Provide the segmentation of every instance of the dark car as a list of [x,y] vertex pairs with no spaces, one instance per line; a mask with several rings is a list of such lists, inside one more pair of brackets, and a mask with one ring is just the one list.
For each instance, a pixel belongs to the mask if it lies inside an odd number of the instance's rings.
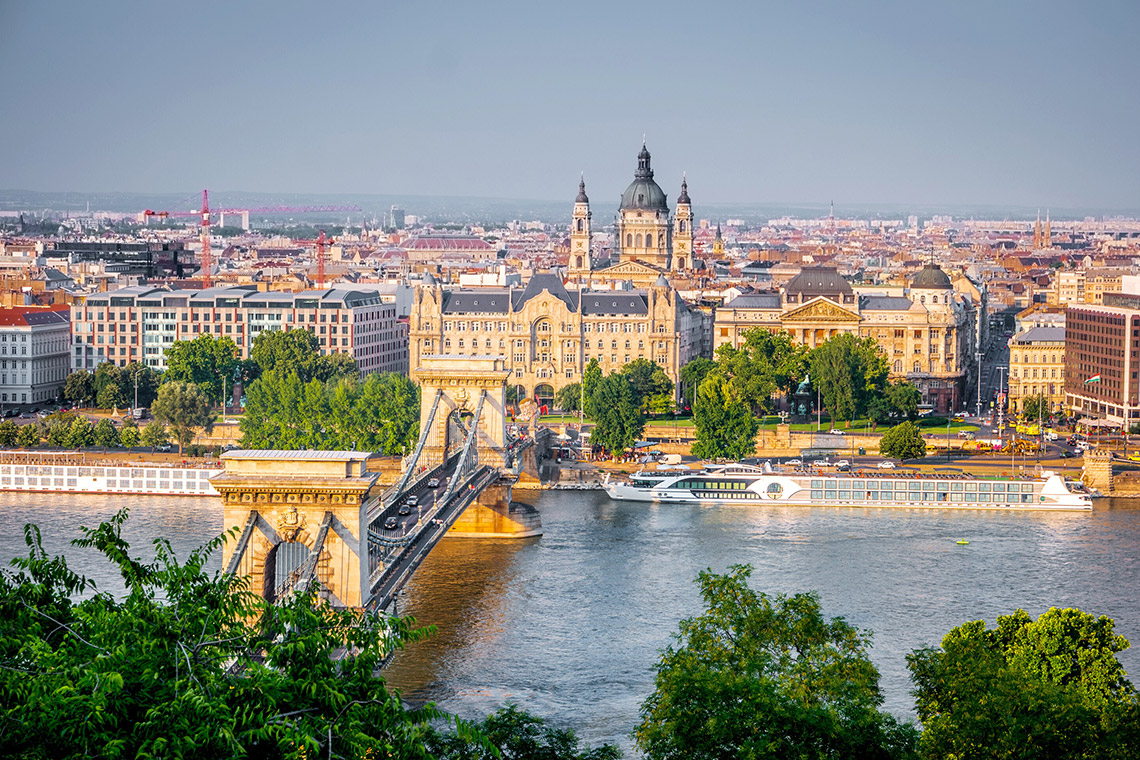
[[1058,453],[1060,458],[1070,458],[1074,455],[1070,451],[1066,450],[1062,450]]
[[411,507],[405,504],[398,507],[398,514],[402,516],[411,515]]
[[391,516],[386,519],[384,524],[384,528],[388,530],[393,530],[397,528],[399,524],[395,516]]

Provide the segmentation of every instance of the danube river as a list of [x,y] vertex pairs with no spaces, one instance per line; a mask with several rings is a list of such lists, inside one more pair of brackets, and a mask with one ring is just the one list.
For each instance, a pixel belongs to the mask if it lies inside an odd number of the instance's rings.
[[[612,741],[629,750],[640,704],[652,689],[652,666],[676,630],[678,620],[700,611],[694,576],[703,567],[721,571],[736,562],[753,564],[753,587],[772,594],[817,589],[827,613],[874,632],[872,657],[881,671],[887,709],[902,717],[914,715],[904,654],[925,644],[936,644],[951,627],[970,619],[992,620],[1021,606],[1035,616],[1055,604],[1114,617],[1119,632],[1140,646],[1140,509],[1098,509],[1090,513],[932,511],[883,509],[660,506],[610,502],[602,492],[546,492],[533,501],[542,513],[544,536],[520,541],[448,540],[441,543],[416,574],[399,602],[399,612],[439,627],[436,636],[397,656],[387,676],[410,700],[430,700],[466,717],[478,717],[509,701],[576,731],[590,742]],[[165,535],[181,554],[221,531],[221,503],[215,498],[90,497],[81,495],[0,493],[0,505],[12,519],[0,547],[4,560],[23,552],[20,525],[38,521],[51,551],[62,551],[81,523],[90,525],[127,503],[133,510],[125,535],[137,547]],[[117,574],[84,555],[75,562],[107,588],[118,587]],[[1140,652],[1129,650],[1120,657],[1134,677],[1140,677]]]

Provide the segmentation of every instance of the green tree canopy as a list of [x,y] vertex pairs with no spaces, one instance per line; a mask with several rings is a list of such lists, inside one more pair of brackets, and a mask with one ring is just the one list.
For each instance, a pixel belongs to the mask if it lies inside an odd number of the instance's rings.
[[164,383],[160,388],[158,396],[152,405],[151,410],[156,422],[164,422],[168,424],[179,445],[180,453],[193,439],[196,429],[203,429],[208,432],[212,429],[215,417],[208,399],[198,386],[190,383],[174,381]]
[[153,419],[141,430],[140,441],[142,445],[151,447],[152,449],[168,444],[170,440],[165,425],[157,419]]
[[754,411],[771,412],[773,397],[781,393],[790,394],[806,372],[808,352],[804,346],[796,343],[789,334],[782,332],[771,332],[762,328],[755,328],[745,332],[743,345],[738,349],[726,343],[716,350],[716,362],[728,380],[734,385],[741,400],[748,404]]
[[550,727],[542,719],[525,712],[514,705],[508,705],[473,726],[475,733],[433,731],[426,742],[432,755],[437,760],[615,760],[621,756],[620,749],[608,744],[592,749],[582,749],[574,731]]
[[880,438],[879,451],[882,456],[903,459],[911,459],[924,458],[926,454],[926,443],[917,427],[913,422],[905,421],[887,430]]
[[92,439],[93,444],[102,447],[115,447],[120,445],[120,438],[118,430],[109,418],[102,418],[94,427]]
[[850,420],[864,412],[872,399],[884,392],[889,370],[888,364],[874,338],[859,338],[852,334],[846,333],[831,338],[811,351],[808,360],[812,384],[820,391],[823,404],[833,420]]
[[39,427],[35,422],[20,426],[16,441],[17,446],[24,448],[31,448],[39,445],[41,441],[41,436]]
[[73,404],[86,407],[95,401],[95,394],[94,377],[86,370],[80,369],[68,375],[65,381],[64,397]]
[[655,690],[642,705],[641,722],[635,734],[638,747],[649,760],[700,760],[781,758],[912,758],[917,731],[880,711],[879,675],[867,653],[869,637],[840,618],[824,619],[818,597],[812,593],[771,597],[748,588],[751,566],[734,565],[724,576],[705,570],[697,578],[706,611],[680,622],[676,643],[665,650],[655,668]]
[[755,437],[759,428],[759,422],[752,413],[748,405],[739,398],[737,389],[721,375],[719,369],[707,374],[696,396],[693,408],[693,419],[696,429],[696,441],[692,447],[692,455],[705,459],[728,459],[737,460],[755,453]]
[[674,385],[659,365],[644,358],[639,358],[625,365],[620,371],[629,381],[632,385],[638,398],[641,398],[641,411],[649,411],[650,407],[663,408],[671,401],[674,393]]
[[98,393],[96,403],[100,409],[113,409],[125,407],[128,403],[119,385],[113,382],[107,382]]
[[580,383],[573,383],[559,389],[555,395],[555,405],[558,409],[569,412],[578,411],[582,408],[582,387]]
[[603,377],[603,373],[596,357],[590,359],[583,372],[582,382],[584,398],[589,399],[593,394],[594,390]]
[[141,435],[136,422],[132,419],[128,419],[123,422],[122,428],[119,433],[120,443],[123,447],[130,448],[139,445]]
[[627,377],[619,373],[611,373],[600,380],[587,400],[585,412],[595,423],[590,440],[591,444],[602,445],[613,454],[620,454],[633,445],[641,436],[644,429],[644,418],[640,411],[641,400]]
[[270,330],[261,332],[255,337],[251,351],[251,358],[258,366],[260,376],[273,370],[283,375],[296,373],[304,384],[315,379],[323,382],[334,378],[356,374],[356,362],[350,355],[337,353],[325,356],[321,354],[320,343],[314,334],[303,328],[287,330]]
[[205,333],[190,341],[176,341],[166,351],[167,369],[163,377],[164,383],[173,381],[196,384],[213,404],[219,402],[223,395],[223,377],[226,389],[232,387],[234,375],[239,365],[237,346],[230,337],[217,338]]
[[891,383],[886,389],[886,397],[894,413],[913,421],[917,419],[919,406],[922,401],[921,393],[917,387],[907,381],[897,381]]
[[90,445],[93,439],[94,433],[93,427],[90,421],[85,417],[81,415],[76,415],[72,421],[69,427],[65,443],[67,448],[79,449]]
[[123,577],[127,594],[118,599],[72,571],[63,557],[48,558],[33,525],[24,530],[30,553],[0,573],[0,704],[4,756],[25,758],[56,757],[311,758],[388,757],[429,760],[426,739],[432,722],[446,717],[431,706],[411,711],[385,685],[379,666],[393,650],[426,635],[408,620],[330,607],[313,587],[278,604],[269,604],[252,593],[241,578],[206,569],[223,541],[218,538],[180,562],[166,540],[156,540],[154,560],[148,562],[134,556],[121,534],[125,510],[73,543],[99,552]]
[[952,629],[943,639],[941,649],[919,649],[906,657],[915,687],[917,713],[925,728],[920,743],[925,756],[933,758],[954,757],[1000,758],[1041,757],[1122,759],[1140,757],[1140,697],[1128,680],[1116,655],[1128,647],[1128,641],[1114,632],[1111,618],[1095,617],[1079,610],[1052,608],[1035,620],[1021,609],[1009,616],[998,616],[996,629],[988,629],[983,621],[973,621]]
[[15,421],[10,419],[0,422],[0,446],[9,447],[15,445],[19,431],[19,427]]
[[135,406],[136,379],[137,381],[137,406],[141,408],[149,407],[157,396],[159,386],[162,379],[160,374],[152,368],[140,362],[132,362],[125,367],[122,374],[122,387],[123,395],[131,405]]
[[1021,415],[1023,419],[1032,422],[1036,422],[1040,420],[1048,423],[1051,415],[1051,404],[1048,396],[1041,394],[1027,396],[1023,398]]
[[[101,362],[97,367],[93,377],[93,391],[97,404],[102,404],[99,398],[106,396],[113,401],[117,399],[126,398],[122,395],[123,375],[123,370],[112,362]],[[113,403],[103,408],[110,408],[123,405],[121,402],[117,404]]]

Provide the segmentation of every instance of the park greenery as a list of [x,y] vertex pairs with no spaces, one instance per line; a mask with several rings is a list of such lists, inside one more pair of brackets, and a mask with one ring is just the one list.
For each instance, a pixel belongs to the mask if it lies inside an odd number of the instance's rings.
[[925,458],[927,446],[918,427],[912,422],[907,420],[889,429],[881,436],[879,444],[879,451],[882,456],[896,458],[901,460]]
[[610,452],[619,453],[633,447],[644,431],[646,414],[666,414],[672,411],[673,397],[673,384],[660,366],[645,359],[638,359],[623,366],[621,370],[603,376],[597,360],[593,358],[586,368],[579,394],[584,400],[584,412],[595,423],[590,444],[600,445]]
[[151,408],[155,422],[167,424],[179,446],[179,453],[183,452],[193,439],[196,429],[211,430],[215,417],[208,399],[199,386],[184,382],[175,381],[163,383]]

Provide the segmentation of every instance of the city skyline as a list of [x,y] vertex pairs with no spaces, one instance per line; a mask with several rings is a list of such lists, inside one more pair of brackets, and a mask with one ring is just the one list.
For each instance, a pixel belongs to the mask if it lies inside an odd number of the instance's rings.
[[63,14],[32,5],[0,9],[0,61],[17,84],[7,96],[9,118],[0,126],[2,188],[39,191],[167,193],[193,187],[266,193],[455,196],[553,201],[571,197],[581,172],[598,206],[614,204],[631,177],[643,134],[653,157],[657,180],[673,204],[685,172],[696,209],[703,204],[976,205],[1115,210],[1136,207],[1140,191],[1140,148],[1132,134],[1140,109],[1133,77],[1140,55],[1126,39],[1140,12],[1128,3],[1098,3],[1095,12],[1058,3],[924,7],[890,3],[863,10],[846,6],[761,8],[731,3],[702,7],[700,16],[688,4],[616,7],[585,3],[566,10],[512,3],[386,8],[361,5],[329,11],[287,3],[257,9],[206,3],[178,18],[141,4],[73,5]]

